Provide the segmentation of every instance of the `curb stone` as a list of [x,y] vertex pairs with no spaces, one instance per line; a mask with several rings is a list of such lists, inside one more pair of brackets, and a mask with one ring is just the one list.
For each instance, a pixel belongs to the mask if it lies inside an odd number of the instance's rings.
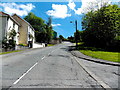
[[120,66],[120,63],[108,61],[100,59],[96,59],[89,56],[85,55],[78,51],[71,51],[71,54],[79,58],[84,59],[90,61],[92,61],[98,63],[110,65],[115,66]]

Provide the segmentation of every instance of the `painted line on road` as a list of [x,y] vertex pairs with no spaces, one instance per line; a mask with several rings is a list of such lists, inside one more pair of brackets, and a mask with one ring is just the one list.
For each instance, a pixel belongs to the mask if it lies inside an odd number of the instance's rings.
[[45,57],[44,55],[42,58],[42,61]]
[[108,90],[106,89],[112,90],[110,86],[109,86],[105,83],[97,76],[93,73],[81,62],[75,57],[72,58],[76,58],[75,59],[82,68],[95,80],[105,89]]
[[29,70],[27,70],[27,72],[26,72],[17,80],[12,84],[16,84],[28,73],[29,73],[29,71],[30,71],[39,63],[35,63]]
[[51,53],[48,54],[48,55],[49,56]]

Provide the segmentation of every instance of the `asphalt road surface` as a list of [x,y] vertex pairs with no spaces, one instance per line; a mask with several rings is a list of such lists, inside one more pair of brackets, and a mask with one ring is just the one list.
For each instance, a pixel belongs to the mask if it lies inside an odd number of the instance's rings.
[[119,78],[118,67],[116,66],[104,65],[93,62],[88,61],[74,57],[68,50],[69,48],[72,44],[68,42],[65,42],[63,43],[55,46],[43,48],[42,49],[28,50],[26,52],[22,52],[15,54],[8,55],[8,57],[6,57],[6,56],[2,58],[2,87],[7,89],[12,90],[12,88],[93,88],[91,89],[99,88],[103,88],[107,87],[114,88],[118,88],[118,76]]

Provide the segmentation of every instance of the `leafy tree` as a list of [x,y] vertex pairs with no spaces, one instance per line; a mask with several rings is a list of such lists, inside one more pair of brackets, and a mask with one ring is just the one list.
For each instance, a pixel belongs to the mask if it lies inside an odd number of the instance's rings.
[[[79,31],[79,30],[77,30],[77,34],[76,34],[76,32],[74,32],[74,37],[76,37],[77,38],[77,42],[81,42],[82,41],[82,33],[83,33],[83,31]],[[77,35],[77,36],[76,36]]]
[[73,43],[75,42],[75,38],[72,36],[71,36],[67,38],[68,40],[69,41]]
[[52,18],[50,17],[49,16],[48,21],[46,27],[46,33],[47,43],[51,43],[50,42],[53,36],[53,32],[51,22],[52,24]]
[[120,31],[120,7],[119,9],[118,5],[107,5],[109,6],[105,6],[101,8],[96,11],[92,11],[87,13],[84,17],[82,23],[82,27],[84,31],[83,32],[83,39],[85,43],[92,46],[101,47],[105,47],[109,46],[112,42],[114,42],[116,35],[119,35]]
[[44,21],[42,18],[38,17],[32,13],[30,12],[24,19],[30,23],[35,30],[36,43],[37,42],[38,42],[42,43],[40,42],[45,43],[49,43],[51,40],[53,35],[52,24],[51,26],[52,20],[51,16],[50,18],[49,16],[48,21],[46,25]]
[[45,38],[46,34],[45,36],[46,32],[46,29],[45,31],[46,24],[45,24],[43,19],[39,17],[38,17],[31,12],[26,16],[24,18],[25,20],[30,23],[35,30],[36,43],[37,42],[42,42],[41,38],[42,39]]
[[31,12],[26,16],[23,18],[30,23],[36,31],[42,31],[44,27],[45,23],[44,25],[44,20],[42,18],[38,17]]
[[62,40],[64,40],[64,37],[61,35],[59,35],[59,38]]

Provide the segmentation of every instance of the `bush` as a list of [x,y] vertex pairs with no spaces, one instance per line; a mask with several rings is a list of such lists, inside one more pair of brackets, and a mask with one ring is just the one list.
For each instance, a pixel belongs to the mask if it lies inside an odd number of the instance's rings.
[[15,41],[11,39],[9,40],[5,37],[2,41],[2,48],[6,50],[5,51],[9,50],[7,49],[11,50],[15,50],[16,41],[15,43]]
[[29,46],[26,44],[21,44],[23,43],[17,45],[21,46]]

